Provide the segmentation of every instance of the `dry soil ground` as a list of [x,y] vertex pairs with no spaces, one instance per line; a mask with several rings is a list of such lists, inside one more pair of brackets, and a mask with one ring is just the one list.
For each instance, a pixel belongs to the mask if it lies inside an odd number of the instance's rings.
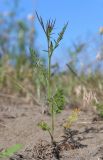
[[[19,143],[23,145],[23,147],[21,151],[20,151],[12,157],[10,158],[1,158],[0,160],[39,160],[39,159],[46,160],[53,160],[57,158],[52,157],[52,155],[51,151],[53,151],[51,146],[50,145],[50,138],[48,134],[40,129],[37,125],[39,121],[43,119],[49,122],[50,122],[50,115],[47,115],[47,113],[44,117],[41,112],[41,107],[34,105],[15,103],[11,103],[2,99],[0,101],[0,149],[1,151],[15,144]],[[103,158],[103,122],[100,118],[96,118],[95,119],[96,115],[92,110],[84,111],[80,111],[79,117],[78,119],[73,125],[70,130],[67,129],[64,134],[64,130],[62,126],[66,119],[70,114],[71,113],[71,109],[67,106],[65,110],[60,114],[57,115],[56,122],[56,126],[55,135],[60,151],[60,160],[102,160]],[[65,134],[65,138],[63,137]],[[69,137],[71,136],[72,138]]]

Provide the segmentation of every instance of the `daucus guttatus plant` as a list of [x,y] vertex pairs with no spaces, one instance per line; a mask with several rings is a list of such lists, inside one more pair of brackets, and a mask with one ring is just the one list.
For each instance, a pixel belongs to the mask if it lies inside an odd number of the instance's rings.
[[[38,124],[41,128],[49,133],[51,138],[51,143],[54,144],[55,142],[54,138],[55,122],[55,115],[60,112],[64,107],[65,101],[62,89],[57,88],[56,93],[54,93],[52,92],[51,81],[51,60],[55,50],[56,50],[60,43],[60,42],[63,38],[65,32],[68,25],[68,23],[66,23],[63,27],[61,31],[58,35],[57,39],[53,39],[53,33],[56,21],[54,20],[49,19],[46,23],[45,25],[44,22],[41,16],[40,17],[36,11],[36,15],[39,22],[45,34],[47,42],[47,50],[43,50],[47,53],[48,57],[48,65],[47,70],[45,73],[42,66],[41,69],[40,67],[41,73],[44,77],[46,84],[46,92],[47,90],[46,97],[48,106],[50,114],[51,114],[51,126],[50,126],[44,121],[42,121]],[[35,54],[32,50],[32,57],[34,53],[34,64],[35,62]],[[39,60],[37,57],[37,61],[39,62]]]

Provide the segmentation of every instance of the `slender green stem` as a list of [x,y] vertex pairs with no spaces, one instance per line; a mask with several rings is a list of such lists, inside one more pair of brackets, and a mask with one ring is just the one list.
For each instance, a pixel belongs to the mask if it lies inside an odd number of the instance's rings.
[[51,111],[52,115],[52,119],[50,120],[52,120],[51,125],[52,127],[52,131],[51,129],[52,133],[53,140],[54,142],[54,106],[52,105]]
[[48,86],[47,90],[48,94],[47,92],[48,96],[48,99],[50,99],[51,93],[50,84],[51,70],[51,62],[50,49],[50,41],[47,37],[48,47]]
[[[52,98],[51,97],[51,87],[50,83],[51,79],[51,56],[50,45],[50,41],[51,40],[47,39],[48,43],[48,99]],[[51,106],[50,102],[49,104],[49,108],[51,108],[51,117],[52,115],[51,122],[51,128],[52,140],[51,138],[53,144],[54,139],[54,110],[53,105]]]
[[51,89],[50,85],[51,77],[51,58],[48,54],[48,99],[50,99],[51,95]]
[[51,138],[51,142],[53,145],[54,139],[52,134],[49,129],[48,132]]

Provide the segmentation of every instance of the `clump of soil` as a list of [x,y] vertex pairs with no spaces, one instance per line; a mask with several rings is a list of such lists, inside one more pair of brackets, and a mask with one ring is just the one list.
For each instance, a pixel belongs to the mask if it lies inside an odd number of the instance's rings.
[[87,147],[87,145],[84,145],[79,142],[79,141],[74,139],[74,134],[75,136],[78,132],[77,130],[71,131],[73,130],[68,129],[68,131],[66,131],[64,137],[63,135],[63,139],[59,142],[57,143],[55,142],[52,144],[46,141],[41,141],[35,145],[32,149],[26,148],[26,149],[23,154],[17,154],[10,158],[10,160],[41,160],[39,159],[44,160],[60,160],[62,157],[62,153],[63,151],[67,151],[81,148]]

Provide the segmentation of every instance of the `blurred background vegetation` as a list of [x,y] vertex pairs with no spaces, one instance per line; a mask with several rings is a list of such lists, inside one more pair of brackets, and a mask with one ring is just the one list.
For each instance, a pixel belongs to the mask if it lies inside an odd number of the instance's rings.
[[[42,102],[45,98],[46,87],[44,81],[39,73],[38,67],[37,69],[36,67],[34,72],[32,66],[32,59],[29,48],[33,48],[36,54],[36,56],[40,58],[43,67],[46,72],[46,58],[40,55],[40,53],[35,44],[36,39],[37,35],[35,24],[36,19],[34,14],[29,14],[26,19],[18,17],[17,15],[19,8],[19,1],[14,0],[16,1],[12,1],[12,7],[11,11],[7,12],[0,12],[0,94],[13,95],[20,97],[20,96],[28,98],[29,93],[36,98],[38,102]],[[64,89],[65,96],[66,98],[66,102],[71,105],[77,106],[82,105],[84,106],[92,104],[99,108],[99,112],[103,112],[103,99],[102,101],[103,93],[103,35],[103,27],[98,28],[98,35],[89,38],[84,41],[78,39],[73,42],[72,45],[64,49],[64,52],[67,52],[68,56],[68,62],[65,66],[65,68],[61,70],[59,63],[53,63],[52,68],[52,90],[54,91],[58,86]],[[92,52],[96,52],[94,60],[89,61],[90,56]],[[60,62],[62,64],[62,58]]]

